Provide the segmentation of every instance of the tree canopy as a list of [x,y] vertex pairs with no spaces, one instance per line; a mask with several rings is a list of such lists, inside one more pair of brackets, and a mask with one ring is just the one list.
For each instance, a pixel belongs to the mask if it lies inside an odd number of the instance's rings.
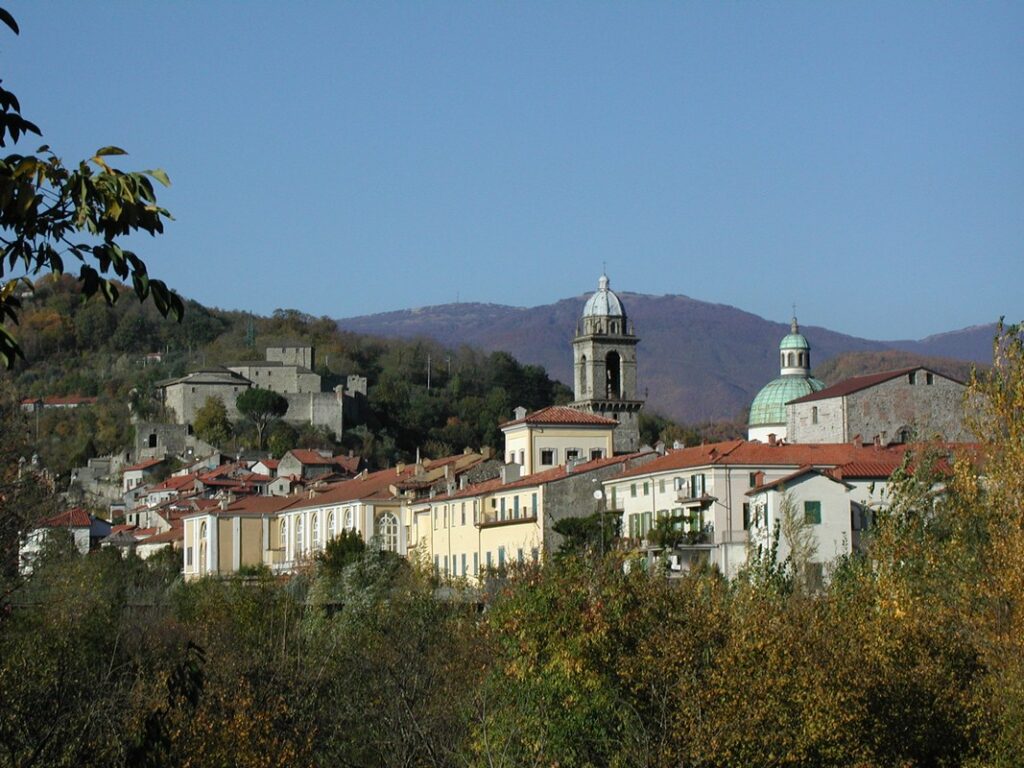
[[262,449],[267,428],[273,422],[286,414],[289,406],[287,399],[280,394],[269,390],[256,387],[252,387],[239,395],[236,401],[236,406],[241,414],[253,424],[256,430],[258,448]]
[[[78,262],[78,281],[85,296],[101,294],[108,303],[115,303],[121,289],[111,276],[130,281],[138,299],[151,298],[162,315],[184,316],[184,303],[163,281],[150,278],[146,264],[133,252],[121,247],[121,239],[139,231],[155,235],[163,232],[164,222],[171,214],[158,205],[152,181],[168,186],[168,175],[160,169],[128,173],[109,165],[109,158],[127,153],[115,146],[101,147],[92,157],[72,167],[67,165],[45,144],[33,154],[13,153],[0,158],[0,360],[8,367],[24,352],[7,324],[19,324],[21,292],[32,289],[31,279],[42,274],[64,274],[68,257]],[[31,134],[42,136],[41,129],[22,115],[16,94],[0,86],[0,148]],[[4,10],[0,20],[17,35],[20,31],[13,17]],[[18,277],[5,280],[5,276],[17,267]]]

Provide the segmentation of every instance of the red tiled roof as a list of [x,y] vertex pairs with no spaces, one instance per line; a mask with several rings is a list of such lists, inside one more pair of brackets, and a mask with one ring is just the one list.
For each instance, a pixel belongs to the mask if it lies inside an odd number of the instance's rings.
[[505,483],[498,477],[458,490],[446,498],[463,498],[487,493],[540,485],[562,479],[570,475],[577,475],[614,465],[624,463],[644,454],[637,453],[592,460],[585,463],[577,464],[571,473],[567,470],[567,466],[563,465],[547,470],[527,475],[516,480]]
[[164,459],[155,458],[153,459],[148,459],[131,466],[124,468],[123,472],[136,471],[148,469],[157,465],[163,463]]
[[815,474],[824,477],[833,482],[843,484],[842,480],[836,477],[829,471],[822,471],[813,467],[805,466],[785,476],[772,481],[755,486],[745,493],[748,496],[752,496],[763,491],[778,487],[783,486],[809,474]]
[[314,507],[328,504],[365,499],[390,497],[390,486],[395,485],[411,476],[415,469],[415,465],[408,465],[400,470],[393,468],[381,470],[338,483],[311,499],[304,499],[295,505],[296,508]]
[[898,461],[852,461],[834,468],[830,471],[831,475],[839,479],[887,479],[901,465],[902,459]]
[[619,423],[614,420],[565,406],[550,406],[536,411],[520,419],[513,420],[500,425],[503,428],[521,424],[568,425],[595,426],[615,426]]
[[65,511],[37,521],[36,528],[49,527],[55,528],[60,527],[91,527],[91,520],[87,511],[79,507],[75,507]]
[[112,526],[111,531],[111,535],[120,533],[125,532],[130,532],[138,527],[134,524],[120,524]]
[[163,532],[150,537],[144,541],[145,544],[161,544],[179,542],[184,540],[184,526],[180,520],[172,523],[170,528]]
[[327,465],[336,463],[334,457],[326,457],[314,450],[304,449],[294,449],[289,452],[293,457],[297,459],[300,463],[308,465]]
[[734,440],[672,451],[648,464],[628,470],[622,474],[621,478],[714,465],[745,466],[757,467],[768,466],[802,466],[833,467],[857,461],[872,462],[901,462],[907,445],[884,447],[855,445],[848,443],[818,444],[778,444],[773,446],[755,441]]
[[815,401],[848,395],[908,374],[914,371],[925,371],[962,384],[961,382],[922,366],[913,366],[904,368],[849,378],[829,387],[790,401],[790,403],[801,403]]
[[231,514],[254,515],[273,514],[293,505],[297,502],[297,497],[265,496],[249,496],[235,501],[228,506],[224,513]]
[[173,476],[158,484],[153,486],[149,489],[149,493],[152,493],[167,490],[179,491],[184,488],[191,488],[194,484],[196,477],[195,473],[181,476]]

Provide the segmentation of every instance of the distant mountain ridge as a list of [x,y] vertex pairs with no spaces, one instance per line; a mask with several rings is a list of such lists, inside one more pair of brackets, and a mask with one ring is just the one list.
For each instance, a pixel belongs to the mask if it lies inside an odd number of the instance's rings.
[[[789,331],[786,323],[773,322],[731,306],[701,301],[682,295],[651,295],[617,291],[641,342],[638,349],[639,386],[652,410],[689,423],[733,418],[749,405],[759,388],[778,375],[777,343]],[[467,344],[487,351],[504,350],[523,362],[543,365],[552,376],[571,385],[571,342],[584,304],[590,293],[531,308],[479,303],[446,304],[337,320],[343,330],[380,336],[404,338],[427,337],[452,348]],[[961,378],[962,370],[953,361],[990,363],[995,323],[934,335],[921,340],[881,341],[859,338],[811,325],[800,325],[812,348],[812,362],[815,366],[846,353],[897,350],[919,357],[900,356],[899,360],[929,365]],[[855,369],[865,365],[869,358],[861,358]]]

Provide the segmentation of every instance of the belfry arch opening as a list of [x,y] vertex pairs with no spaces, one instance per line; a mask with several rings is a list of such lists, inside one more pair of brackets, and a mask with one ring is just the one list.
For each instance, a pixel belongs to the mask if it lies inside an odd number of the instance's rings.
[[606,396],[612,398],[619,398],[622,396],[621,385],[621,361],[620,356],[616,351],[611,351],[606,356],[605,362],[606,372]]

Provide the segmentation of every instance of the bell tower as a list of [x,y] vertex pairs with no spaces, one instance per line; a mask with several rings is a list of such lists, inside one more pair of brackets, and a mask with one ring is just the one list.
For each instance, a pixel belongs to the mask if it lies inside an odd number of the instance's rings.
[[639,449],[639,433],[638,416],[643,404],[637,389],[637,368],[636,347],[639,340],[634,334],[620,299],[609,287],[609,278],[603,274],[599,280],[598,289],[586,303],[573,340],[574,368],[574,408],[618,421],[619,425],[614,431],[613,446],[616,453],[629,453]]

